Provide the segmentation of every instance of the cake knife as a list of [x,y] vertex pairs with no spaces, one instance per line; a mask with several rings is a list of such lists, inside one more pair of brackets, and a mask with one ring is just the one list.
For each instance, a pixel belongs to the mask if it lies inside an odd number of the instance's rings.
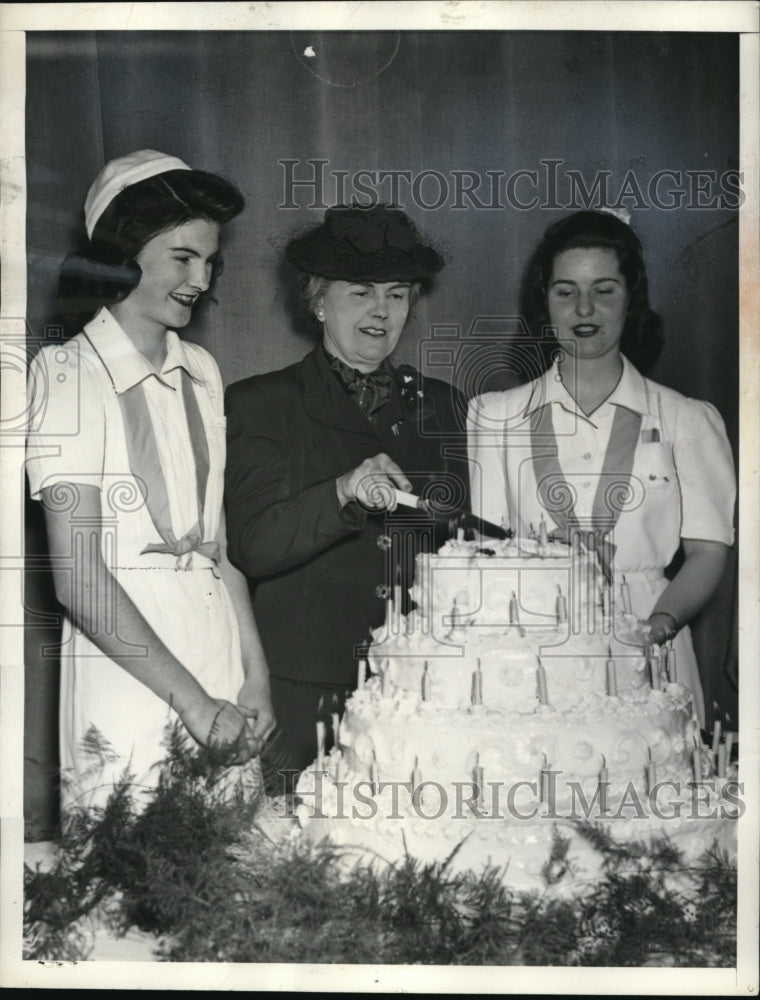
[[460,509],[448,512],[437,511],[429,501],[410,493],[395,489],[394,491],[396,503],[403,506],[414,508],[423,512],[438,522],[472,530],[486,536],[501,539],[507,539],[512,537],[513,532],[507,530],[503,527],[483,519],[467,511]]

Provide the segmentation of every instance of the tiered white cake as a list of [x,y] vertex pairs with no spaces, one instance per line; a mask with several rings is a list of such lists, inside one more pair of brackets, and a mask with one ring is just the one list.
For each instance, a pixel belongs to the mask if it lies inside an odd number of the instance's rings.
[[554,828],[573,840],[570,854],[576,878],[593,878],[600,859],[573,831],[578,818],[607,823],[613,836],[631,840],[667,832],[694,860],[717,838],[724,847],[732,843],[736,800],[722,764],[720,779],[702,782],[713,774],[711,755],[703,747],[688,690],[678,683],[673,650],[643,649],[632,638],[636,617],[622,613],[628,595],[610,591],[594,556],[555,542],[451,542],[434,555],[419,555],[412,595],[417,609],[402,617],[399,596],[388,602],[386,625],[374,632],[369,661],[372,677],[361,663],[358,689],[347,703],[343,720],[333,719],[336,746],[324,753],[324,724],[317,725],[318,760],[298,780],[298,815],[308,840],[328,839],[360,857],[394,861],[407,852],[424,860],[445,860],[459,844],[453,866],[478,870],[488,862],[504,869],[506,881],[520,889],[537,885],[550,852]]

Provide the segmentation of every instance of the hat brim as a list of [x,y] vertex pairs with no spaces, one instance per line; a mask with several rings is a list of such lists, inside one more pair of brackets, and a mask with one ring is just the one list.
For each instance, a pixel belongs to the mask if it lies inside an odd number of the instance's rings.
[[341,280],[353,282],[409,282],[430,279],[442,269],[445,261],[435,249],[416,242],[407,248],[385,245],[363,252],[350,239],[325,232],[323,226],[294,240],[286,248],[286,259],[295,267],[305,273],[333,280]]

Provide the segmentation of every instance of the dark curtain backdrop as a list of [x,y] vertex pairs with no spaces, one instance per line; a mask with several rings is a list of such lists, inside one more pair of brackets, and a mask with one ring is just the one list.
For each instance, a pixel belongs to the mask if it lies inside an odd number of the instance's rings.
[[[298,310],[294,276],[282,262],[281,248],[292,232],[322,217],[322,207],[340,200],[339,174],[347,199],[369,186],[382,201],[391,198],[390,182],[360,176],[359,171],[409,171],[417,187],[401,179],[397,200],[444,249],[450,261],[433,292],[419,303],[395,358],[431,369],[426,344],[434,327],[443,342],[481,344],[483,331],[506,331],[517,312],[520,273],[541,232],[564,212],[570,197],[570,172],[578,171],[588,191],[608,171],[610,200],[627,184],[633,224],[645,245],[652,303],[664,318],[668,343],[651,377],[688,395],[714,402],[724,417],[735,450],[738,438],[738,223],[735,196],[720,203],[721,178],[738,169],[738,38],[720,33],[455,32],[201,32],[30,33],[27,37],[28,315],[33,345],[54,335],[56,279],[61,260],[83,238],[82,205],[90,183],[108,159],[150,146],[235,180],[246,198],[247,210],[224,231],[225,269],[213,304],[187,334],[214,353],[226,382],[284,366],[305,355],[314,334]],[[55,610],[48,575],[36,566],[45,553],[44,529],[37,504],[28,504],[26,533],[28,550],[25,798],[29,836],[45,836],[55,822],[57,659],[41,650],[56,637],[56,625],[40,616]],[[695,628],[708,710],[715,700],[736,724],[735,566],[733,561],[718,595]],[[467,394],[512,383],[514,367],[509,352],[494,347],[490,366],[437,367],[435,373],[458,381]],[[684,190],[681,207],[668,210],[653,204],[646,188],[655,174],[674,171],[660,188]],[[322,160],[323,190],[285,183],[315,176],[312,160]],[[508,197],[505,179],[519,170],[538,172],[536,185],[524,177]],[[475,200],[456,194],[456,171],[472,172],[460,185],[475,187]],[[499,205],[490,192],[495,172],[501,172]],[[556,161],[556,193],[546,178],[550,159]],[[528,211],[517,206],[536,194],[540,204]],[[637,206],[636,180],[646,203]]]

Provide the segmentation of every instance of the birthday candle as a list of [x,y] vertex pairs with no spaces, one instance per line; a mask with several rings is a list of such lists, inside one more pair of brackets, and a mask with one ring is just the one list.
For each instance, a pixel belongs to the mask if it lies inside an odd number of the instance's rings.
[[393,603],[390,595],[386,600],[386,608],[385,629],[390,634],[393,630]]
[[376,758],[373,751],[373,759],[371,765],[371,774],[370,774],[373,796],[377,796],[379,792],[379,772]]
[[668,675],[670,683],[677,683],[676,653],[672,641],[667,645],[668,653],[667,657]]
[[617,688],[616,667],[616,663],[611,654],[611,647],[608,646],[608,658],[606,662],[606,670],[607,692],[608,696],[616,697],[618,693]]
[[483,802],[484,780],[484,769],[479,763],[479,754],[476,754],[476,762],[473,771],[473,782],[476,786],[477,804],[482,806]]
[[358,668],[357,690],[363,690],[365,686],[366,678],[367,664],[366,660],[360,660]]
[[540,545],[545,546],[548,544],[548,532],[546,523],[542,515],[539,526],[539,541]]
[[465,540],[465,530],[462,526],[457,529],[457,541],[461,542]]
[[602,613],[604,618],[609,618],[611,614],[611,598],[609,586],[605,585],[601,589]]
[[519,607],[514,590],[510,599],[509,609],[510,623],[514,625],[519,624]]
[[387,659],[381,674],[381,693],[382,697],[386,697],[388,689],[388,664]]
[[653,690],[661,690],[661,684],[659,670],[659,659],[653,655],[653,651],[649,648],[647,660],[649,664],[651,684]]
[[421,686],[422,700],[424,701],[428,701],[430,696],[430,680],[428,666],[428,662],[425,660],[423,670]]
[[548,761],[545,754],[543,754],[544,765],[541,771],[540,782],[540,787],[541,803],[553,807],[553,803],[552,786],[550,778]]
[[325,750],[325,723],[321,720],[317,720],[316,724],[317,744],[317,749],[318,755],[323,755]]
[[333,712],[331,716],[332,720],[333,735],[334,743],[335,747],[338,747],[339,743],[340,729],[340,725],[339,716],[337,712]]
[[548,705],[548,699],[547,678],[545,669],[539,660],[536,673],[537,675],[537,689],[539,704],[544,705]]
[[694,779],[695,782],[702,782],[702,774],[701,751],[699,747],[695,747],[692,758]]
[[725,742],[718,745],[717,777],[724,778],[726,775],[727,753],[727,745]]
[[720,741],[721,729],[721,725],[720,720],[716,720],[714,724],[712,744],[712,752],[713,754],[717,753],[718,748]]
[[651,756],[651,749],[648,750],[649,756],[649,761],[646,767],[647,790],[648,794],[652,792],[657,782],[656,771],[656,766]]
[[480,661],[478,658],[476,670],[473,672],[472,677],[471,700],[473,705],[482,705],[482,674],[480,666]]
[[727,764],[730,765],[731,761],[731,757],[734,735],[733,731],[727,731],[725,734],[726,758]]
[[561,587],[557,584],[556,615],[558,624],[562,623],[567,621],[567,603],[566,599],[562,593]]
[[658,668],[661,679],[664,675],[669,681],[669,668],[668,664],[669,660],[669,651],[666,645],[659,648],[659,663]]
[[609,779],[608,770],[606,767],[606,761],[604,755],[602,755],[602,766],[600,771],[598,780],[600,797],[600,810],[603,814],[607,812],[607,799]]
[[624,614],[632,614],[632,606],[629,587],[623,574],[622,578],[621,593]]
[[415,763],[413,768],[411,781],[412,787],[412,793],[413,795],[415,790],[422,782],[421,773],[418,767],[418,759],[419,758],[415,757]]

